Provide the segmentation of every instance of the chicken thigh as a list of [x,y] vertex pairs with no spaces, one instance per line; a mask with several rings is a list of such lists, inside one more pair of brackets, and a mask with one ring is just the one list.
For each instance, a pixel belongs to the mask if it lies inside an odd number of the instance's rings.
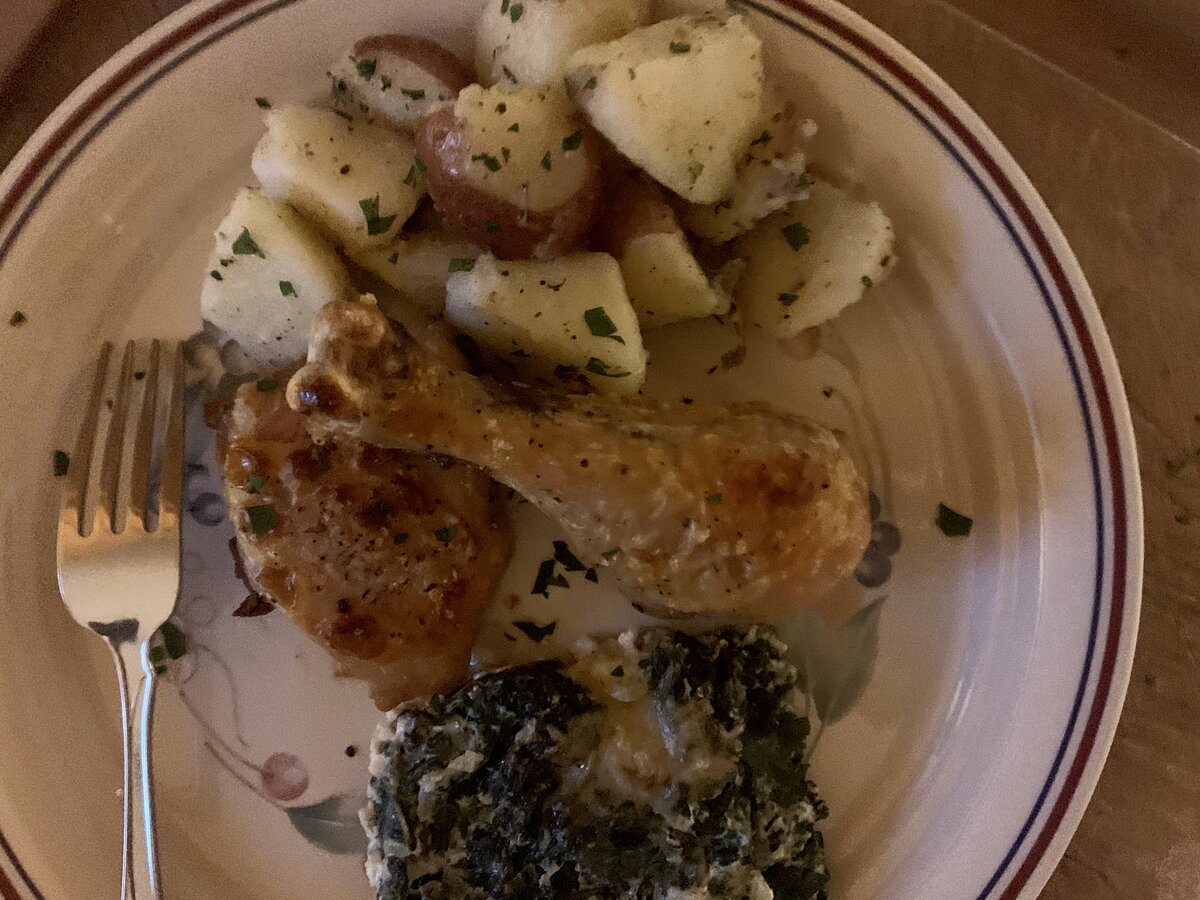
[[290,405],[310,417],[310,428],[334,441],[352,437],[379,445],[449,455],[484,468],[563,525],[578,556],[607,569],[630,599],[650,612],[672,614],[739,612],[763,616],[813,603],[860,562],[870,531],[867,490],[851,459],[830,431],[760,404],[682,404],[639,398],[612,400],[580,395],[519,397],[429,355],[400,326],[392,326],[369,299],[328,304],[314,323],[308,362],[287,387]]
[[305,420],[284,402],[287,373],[243,385],[217,422],[218,446],[239,552],[248,582],[262,595],[278,604],[299,627],[332,653],[341,674],[369,682],[376,705],[386,710],[405,700],[455,688],[464,680],[481,616],[507,564],[512,541],[498,486],[480,470],[449,460],[384,449],[347,437],[317,445],[307,434]]

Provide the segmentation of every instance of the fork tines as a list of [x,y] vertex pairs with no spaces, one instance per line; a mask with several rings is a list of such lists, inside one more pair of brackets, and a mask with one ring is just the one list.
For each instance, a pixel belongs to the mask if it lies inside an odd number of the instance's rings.
[[165,516],[177,522],[182,484],[182,465],[184,362],[179,343],[154,340],[147,343],[127,342],[118,359],[113,343],[106,343],[102,348],[86,418],[75,451],[67,510],[77,514],[78,534],[86,537],[97,527],[120,535],[131,522],[149,533],[156,530]]

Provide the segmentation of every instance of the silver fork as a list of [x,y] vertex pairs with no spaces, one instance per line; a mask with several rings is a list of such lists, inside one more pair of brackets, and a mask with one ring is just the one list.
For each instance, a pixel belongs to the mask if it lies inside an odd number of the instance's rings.
[[118,360],[111,344],[103,346],[88,414],[72,459],[55,462],[68,464],[68,482],[58,529],[58,574],[61,596],[74,619],[103,638],[113,652],[119,685],[124,752],[122,900],[151,900],[160,896],[160,875],[157,861],[151,751],[155,672],[149,657],[149,640],[174,610],[179,589],[183,427],[183,360],[180,345],[154,341],[144,348],[130,341]]

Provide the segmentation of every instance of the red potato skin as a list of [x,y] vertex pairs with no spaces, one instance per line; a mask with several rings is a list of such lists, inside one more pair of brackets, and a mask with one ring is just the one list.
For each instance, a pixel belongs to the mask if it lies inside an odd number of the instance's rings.
[[[464,177],[470,151],[464,144],[462,127],[451,106],[444,106],[422,119],[416,130],[417,154],[427,167],[425,175],[429,195],[449,226],[465,240],[487,248],[501,259],[554,258],[574,249],[590,231],[599,207],[601,191],[601,175],[599,137],[585,127],[581,149],[588,161],[588,174],[577,190],[558,208],[544,212],[525,212],[509,202],[479,188]],[[487,229],[488,223],[499,223],[499,228]]]
[[437,43],[424,37],[404,34],[384,34],[363,38],[354,45],[352,55],[357,58],[364,58],[381,53],[389,53],[406,59],[425,70],[440,81],[455,94],[475,81],[474,73],[454,55]]
[[664,190],[655,182],[640,173],[630,172],[617,177],[607,193],[603,210],[597,220],[593,235],[593,246],[618,258],[623,255],[626,245],[634,239],[645,235],[682,233],[674,210]]

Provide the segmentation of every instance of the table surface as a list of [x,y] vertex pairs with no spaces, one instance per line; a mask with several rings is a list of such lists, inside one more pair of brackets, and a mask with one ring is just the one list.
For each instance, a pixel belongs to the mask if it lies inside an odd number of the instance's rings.
[[[1137,432],[1146,517],[1146,572],[1140,635],[1129,694],[1112,752],[1086,816],[1043,897],[1194,899],[1200,889],[1200,483],[1200,154],[1200,5],[1191,0],[952,0],[848,0],[850,5],[905,43],[957,89],[1008,146],[1049,204],[1075,250],[1093,289],[1118,357]],[[56,14],[0,87],[0,167],[63,97],[123,44],[181,4],[176,0],[71,0]]]

